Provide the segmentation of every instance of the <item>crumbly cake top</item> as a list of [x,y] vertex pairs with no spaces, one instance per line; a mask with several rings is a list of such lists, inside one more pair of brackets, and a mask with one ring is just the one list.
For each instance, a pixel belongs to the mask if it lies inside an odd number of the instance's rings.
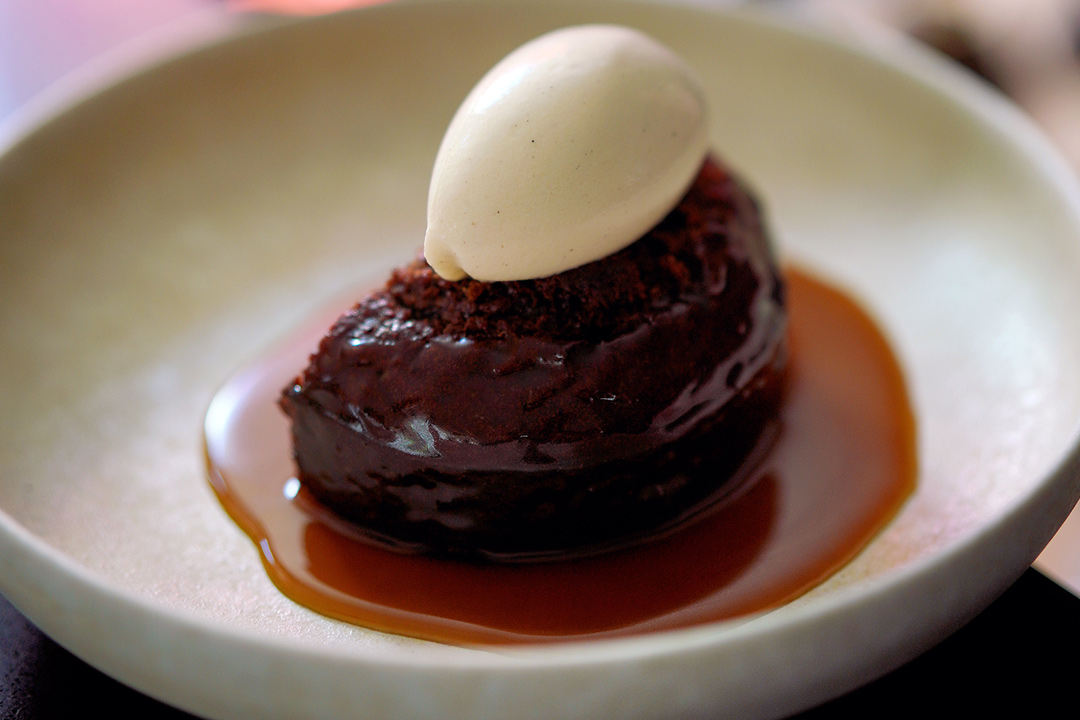
[[487,283],[469,279],[453,282],[440,278],[422,257],[394,271],[385,288],[358,304],[350,314],[353,333],[373,332],[372,341],[407,336],[433,337],[447,335],[480,339],[526,336],[545,339],[602,341],[623,334],[647,322],[651,315],[691,298],[720,292],[724,285],[729,233],[746,231],[732,226],[736,223],[758,223],[756,207],[725,170],[710,158],[705,162],[687,195],[664,220],[637,242],[611,256],[550,277],[531,280]]

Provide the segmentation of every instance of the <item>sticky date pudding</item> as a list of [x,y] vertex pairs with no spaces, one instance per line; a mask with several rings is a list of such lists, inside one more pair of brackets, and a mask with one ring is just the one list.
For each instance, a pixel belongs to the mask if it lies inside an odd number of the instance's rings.
[[688,194],[660,224],[635,243],[609,257],[547,278],[511,282],[445,281],[421,259],[394,272],[385,288],[362,301],[334,324],[301,376],[283,392],[282,405],[292,420],[294,452],[301,483],[319,501],[381,543],[438,554],[524,555],[606,544],[667,522],[711,500],[771,435],[783,389],[785,364],[783,288],[754,202],[727,170],[711,159],[704,164]]

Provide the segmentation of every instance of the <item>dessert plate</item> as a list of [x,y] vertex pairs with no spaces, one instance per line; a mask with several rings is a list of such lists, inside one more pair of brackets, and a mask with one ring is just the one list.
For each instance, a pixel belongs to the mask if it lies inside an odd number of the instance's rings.
[[[1016,110],[976,80],[920,50],[900,44],[880,56],[758,19],[648,3],[566,2],[407,3],[253,29],[149,69],[58,113],[7,147],[0,168],[0,591],[43,630],[93,665],[148,694],[209,718],[775,717],[810,706],[884,673],[938,641],[984,607],[1028,566],[1068,513],[1080,490],[1077,442],[1080,413],[1080,196],[1069,172]],[[328,620],[288,601],[267,580],[254,547],[220,508],[205,479],[201,433],[204,410],[224,379],[343,291],[372,283],[415,252],[422,237],[427,180],[437,144],[457,103],[487,67],[521,42],[556,27],[590,20],[637,25],[676,49],[698,68],[713,102],[712,143],[760,192],[785,255],[846,287],[880,321],[903,363],[917,416],[921,462],[917,490],[891,525],[855,560],[817,589],[785,607],[742,620],[619,640],[494,651],[444,646],[385,635]]]

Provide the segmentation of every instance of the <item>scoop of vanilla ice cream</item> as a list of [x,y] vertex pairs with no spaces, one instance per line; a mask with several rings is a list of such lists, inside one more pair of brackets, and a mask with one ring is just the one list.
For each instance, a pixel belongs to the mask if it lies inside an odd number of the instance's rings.
[[482,281],[510,281],[549,276],[610,255],[635,241],[660,221],[687,192],[707,152],[705,95],[689,66],[665,46],[638,31],[620,26],[590,25],[562,29],[540,37],[518,48],[489,71],[469,94],[448,127],[434,165],[428,197],[428,222],[423,253],[437,274],[451,281],[469,276]]

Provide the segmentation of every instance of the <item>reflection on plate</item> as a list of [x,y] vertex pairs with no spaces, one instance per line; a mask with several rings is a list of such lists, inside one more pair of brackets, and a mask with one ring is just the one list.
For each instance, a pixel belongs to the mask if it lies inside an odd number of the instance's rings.
[[[42,628],[92,664],[145,692],[206,716],[409,717],[780,715],[813,704],[902,662],[956,628],[1020,574],[1064,518],[1077,494],[1080,328],[1080,223],[1074,181],[1017,113],[975,82],[910,48],[884,60],[767,23],[692,9],[632,4],[491,2],[387,6],[248,33],[156,68],[92,98],[32,132],[0,158],[0,418],[0,591]],[[496,652],[456,648],[387,636],[327,620],[285,600],[268,581],[250,544],[219,507],[204,480],[200,428],[205,407],[223,379],[344,288],[370,282],[412,254],[421,239],[428,173],[441,132],[461,97],[491,63],[528,38],[560,25],[598,20],[636,24],[676,48],[698,67],[712,99],[714,144],[762,193],[785,252],[850,289],[880,321],[905,365],[918,419],[921,468],[917,493],[875,543],[825,585],[779,610],[750,619],[621,640]]]

